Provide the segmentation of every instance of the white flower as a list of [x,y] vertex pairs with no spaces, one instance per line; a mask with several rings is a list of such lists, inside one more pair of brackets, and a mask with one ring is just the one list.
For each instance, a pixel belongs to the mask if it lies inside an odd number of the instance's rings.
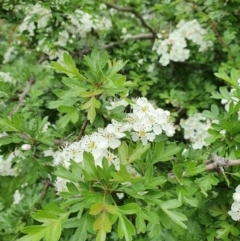
[[131,177],[132,178],[136,178],[141,176],[131,164],[130,164],[126,166],[126,168]]
[[108,133],[106,127],[105,129],[99,128],[98,130],[98,134],[99,132],[102,136],[103,137],[107,140],[108,144],[108,148],[109,147],[113,149],[115,149],[121,145],[121,142],[114,133]]
[[116,193],[117,196],[120,200],[124,198],[124,193]]
[[231,207],[231,211],[228,211],[228,214],[231,216],[233,220],[238,221],[240,220],[240,203],[238,202],[234,202]]
[[156,64],[150,64],[148,67],[147,72],[151,73],[152,72],[154,71],[155,65]]
[[109,133],[111,133],[115,134],[117,138],[122,138],[126,136],[125,131],[129,131],[131,129],[131,125],[127,123],[125,123],[119,122],[113,119],[112,122],[112,124],[108,124],[108,125],[106,129]]
[[204,117],[199,113],[197,113],[185,120],[180,120],[180,125],[184,130],[184,138],[186,139],[190,139],[190,140],[192,143],[192,147],[195,149],[202,149],[203,146],[207,146],[208,145],[205,141],[205,137],[206,139],[209,135],[208,130],[211,126],[211,122]]
[[133,112],[137,117],[141,119],[145,117],[145,116],[149,114],[153,111],[154,111],[154,108],[151,103],[148,102],[147,98],[143,97],[136,99],[136,104],[133,104],[132,106]]
[[84,151],[89,152],[93,155],[96,165],[100,165],[101,167],[101,163],[103,156],[104,152],[108,147],[108,140],[103,137],[102,137],[100,133],[95,132],[91,135],[87,135],[82,138],[81,143],[81,147],[83,150]]
[[239,202],[240,204],[240,185],[238,185],[235,190],[237,191],[234,193],[233,194],[233,199],[235,202]]
[[20,194],[19,190],[17,190],[14,192],[13,199],[13,204],[17,204],[23,199],[24,195]]
[[104,156],[111,165],[112,163],[115,167],[116,171],[119,171],[120,169],[120,160],[117,156],[112,153],[108,151],[104,154]]
[[0,72],[0,80],[2,80],[4,82],[8,82],[14,84],[17,82],[11,77],[10,73]]
[[57,192],[58,195],[60,192],[64,192],[68,191],[68,190],[66,185],[69,181],[60,177],[57,177],[56,182],[55,180],[54,186]]
[[111,110],[119,106],[125,106],[125,107],[129,104],[123,99],[119,99],[121,100],[112,101],[110,102],[111,106],[106,106],[107,111],[108,110]]
[[138,122],[133,124],[133,130],[136,132],[131,132],[131,134],[133,141],[138,141],[140,139],[142,141],[143,145],[146,145],[148,141],[152,142],[155,138],[155,134],[153,133],[148,133],[152,131],[152,128],[151,123],[142,121],[144,122]]
[[[2,156],[0,156],[0,176],[17,176],[17,172],[15,168],[12,168],[12,163],[13,157],[14,159],[17,155],[17,154],[15,155],[14,153],[10,153],[7,158],[6,158]],[[20,153],[19,154],[20,156]]]

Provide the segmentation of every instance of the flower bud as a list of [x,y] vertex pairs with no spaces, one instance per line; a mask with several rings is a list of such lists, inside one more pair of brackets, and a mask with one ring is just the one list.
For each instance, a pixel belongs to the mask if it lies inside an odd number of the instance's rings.
[[29,144],[23,144],[21,147],[22,150],[30,150],[31,149],[31,145]]

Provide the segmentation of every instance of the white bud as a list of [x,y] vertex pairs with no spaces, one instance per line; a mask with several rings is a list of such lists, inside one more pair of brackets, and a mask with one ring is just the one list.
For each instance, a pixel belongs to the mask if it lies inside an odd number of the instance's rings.
[[23,144],[21,147],[22,150],[30,150],[31,149],[31,145],[29,144]]

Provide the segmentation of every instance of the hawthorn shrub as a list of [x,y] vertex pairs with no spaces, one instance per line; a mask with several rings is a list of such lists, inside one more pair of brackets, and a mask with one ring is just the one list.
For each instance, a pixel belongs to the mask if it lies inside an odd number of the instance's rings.
[[225,1],[147,1],[139,0],[107,1],[71,1],[67,0],[25,1],[2,0],[0,11],[0,135],[0,239],[4,241],[79,241],[130,240],[207,241],[238,241],[240,236],[240,182],[240,126],[239,122],[240,96],[240,59],[239,0]]

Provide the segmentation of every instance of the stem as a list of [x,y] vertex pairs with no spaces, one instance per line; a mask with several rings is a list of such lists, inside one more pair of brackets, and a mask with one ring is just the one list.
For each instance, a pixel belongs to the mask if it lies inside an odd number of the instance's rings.
[[[20,107],[24,105],[24,99],[27,95],[29,92],[32,85],[34,84],[35,80],[33,76],[31,76],[28,81],[23,91],[19,96],[19,98],[18,103],[10,114],[10,117],[16,113],[17,113],[20,108]],[[39,60],[36,62],[36,66],[37,65],[41,64],[45,59],[46,61],[46,56],[41,56]]]
[[42,195],[41,194],[41,199],[42,201],[45,197],[47,193],[49,186],[50,188],[51,183],[49,179],[46,179],[45,184]]
[[76,141],[79,141],[82,137],[87,126],[88,122],[87,116],[86,116],[81,128],[78,136],[76,139]]
[[113,8],[119,11],[125,12],[129,12],[135,15],[135,17],[139,19],[143,26],[149,30],[152,34],[154,36],[158,35],[157,34],[157,33],[144,19],[141,14],[136,11],[135,8],[131,7],[124,7],[116,5],[112,3],[105,3],[108,7]]

